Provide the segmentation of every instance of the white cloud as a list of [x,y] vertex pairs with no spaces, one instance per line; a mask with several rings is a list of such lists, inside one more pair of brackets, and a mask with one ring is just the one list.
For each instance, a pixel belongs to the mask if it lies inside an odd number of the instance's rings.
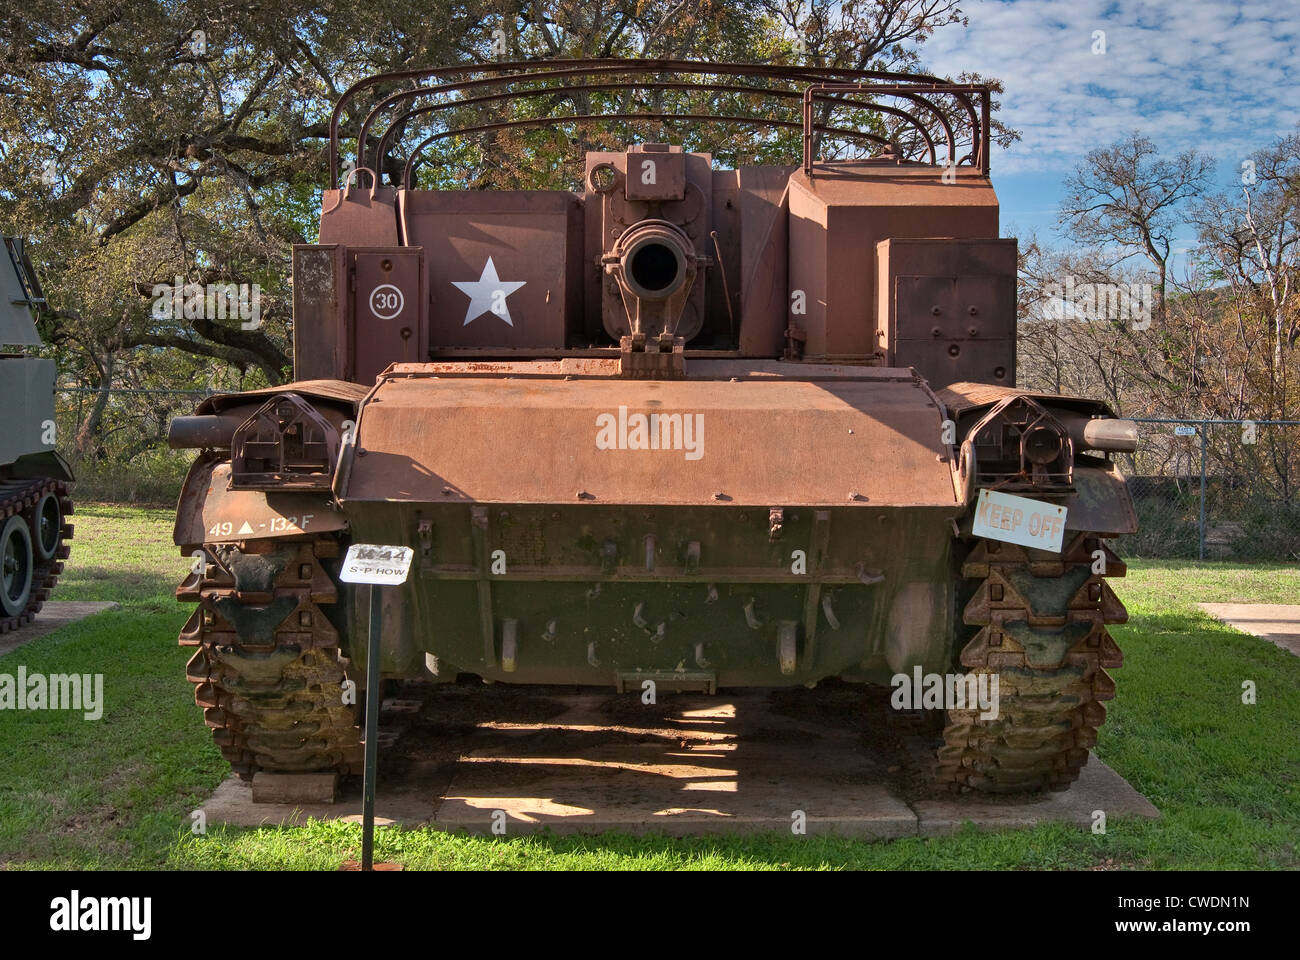
[[[1020,142],[992,157],[995,173],[1072,169],[1089,150],[1109,143],[1136,129],[1153,139],[1163,153],[1192,148],[1209,152],[1231,167],[1279,135],[1294,131],[1300,112],[1300,78],[1297,36],[1300,31],[1300,2],[1293,0],[1149,0],[1138,3],[1109,0],[968,0],[962,5],[971,20],[969,28],[950,27],[937,32],[921,51],[931,72],[954,75],[967,70],[1002,79],[1006,87],[998,117],[1024,135]],[[1105,30],[1106,53],[1093,54],[1093,31]]]

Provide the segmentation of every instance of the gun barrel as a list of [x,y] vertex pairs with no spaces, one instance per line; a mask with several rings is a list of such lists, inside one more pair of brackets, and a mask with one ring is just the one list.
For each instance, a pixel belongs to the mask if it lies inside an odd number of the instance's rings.
[[1073,440],[1076,450],[1094,450],[1110,452],[1132,452],[1136,450],[1139,438],[1137,424],[1131,420],[1112,418],[1091,418],[1082,414],[1057,416]]
[[223,415],[176,416],[170,423],[167,440],[170,449],[229,448],[235,431],[243,421],[243,417]]

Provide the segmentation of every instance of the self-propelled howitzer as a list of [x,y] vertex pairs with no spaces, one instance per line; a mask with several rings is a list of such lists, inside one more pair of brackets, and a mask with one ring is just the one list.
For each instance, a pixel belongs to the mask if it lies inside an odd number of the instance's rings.
[[[172,445],[200,449],[179,504],[175,543],[203,560],[177,593],[197,607],[180,640],[195,649],[187,673],[215,739],[237,772],[359,770],[359,718],[337,692],[345,676],[364,686],[368,594],[337,579],[339,557],[351,541],[413,547],[412,575],[384,607],[383,677],[609,685],[623,691],[810,685],[829,677],[879,685],[920,672],[999,680],[996,717],[968,702],[946,703],[938,775],[953,787],[1005,791],[1064,788],[1076,777],[1101,726],[1121,655],[1105,627],[1126,617],[1107,580],[1125,571],[1105,540],[1136,528],[1130,498],[1109,456],[1134,444],[1134,431],[1099,402],[1016,388],[1016,240],[999,237],[998,201],[989,177],[989,89],[925,77],[807,68],[658,61],[563,61],[415,71],[358,83],[338,106],[318,242],[294,248],[294,383],[211,399],[172,425]],[[628,131],[649,125],[685,133],[586,150],[576,190],[432,189],[455,173],[428,158],[490,167],[507,142],[538,159],[556,144],[537,130]],[[730,168],[698,144],[705,131],[753,129],[752,155],[789,157]],[[354,134],[358,159],[337,179],[341,117],[366,117]],[[375,110],[353,109],[375,90]]]

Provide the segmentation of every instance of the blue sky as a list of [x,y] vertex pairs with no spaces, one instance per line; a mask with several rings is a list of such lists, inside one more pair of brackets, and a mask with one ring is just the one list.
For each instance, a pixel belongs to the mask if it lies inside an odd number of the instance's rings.
[[[1025,236],[1034,229],[1042,241],[1057,242],[1055,211],[1062,196],[1061,182],[1088,151],[1139,129],[1166,155],[1194,147],[1217,158],[1216,181],[1225,186],[1237,181],[1243,159],[1278,136],[1296,131],[1300,118],[1300,0],[965,0],[961,7],[971,20],[968,28],[945,27],[921,47],[924,63],[934,73],[956,75],[965,70],[999,78],[1007,85],[998,116],[1023,134],[1023,140],[992,156],[992,173],[1002,206],[1003,233]],[[1097,29],[1105,32],[1105,53],[1093,53]]]

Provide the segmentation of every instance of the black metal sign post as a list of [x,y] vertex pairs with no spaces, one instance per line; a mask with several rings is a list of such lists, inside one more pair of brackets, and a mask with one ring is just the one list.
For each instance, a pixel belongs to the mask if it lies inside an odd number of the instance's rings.
[[377,739],[378,716],[380,708],[380,668],[381,621],[382,617],[380,586],[371,582],[369,591],[370,605],[367,669],[367,684],[365,718],[363,798],[362,871],[373,870],[373,843],[378,744]]
[[338,577],[344,582],[369,584],[369,599],[370,609],[367,654],[362,827],[362,871],[373,870],[374,823],[378,752],[378,721],[382,680],[381,654],[382,636],[382,606],[381,585],[400,585],[406,581],[413,555],[411,547],[365,544],[352,544],[348,550]]

